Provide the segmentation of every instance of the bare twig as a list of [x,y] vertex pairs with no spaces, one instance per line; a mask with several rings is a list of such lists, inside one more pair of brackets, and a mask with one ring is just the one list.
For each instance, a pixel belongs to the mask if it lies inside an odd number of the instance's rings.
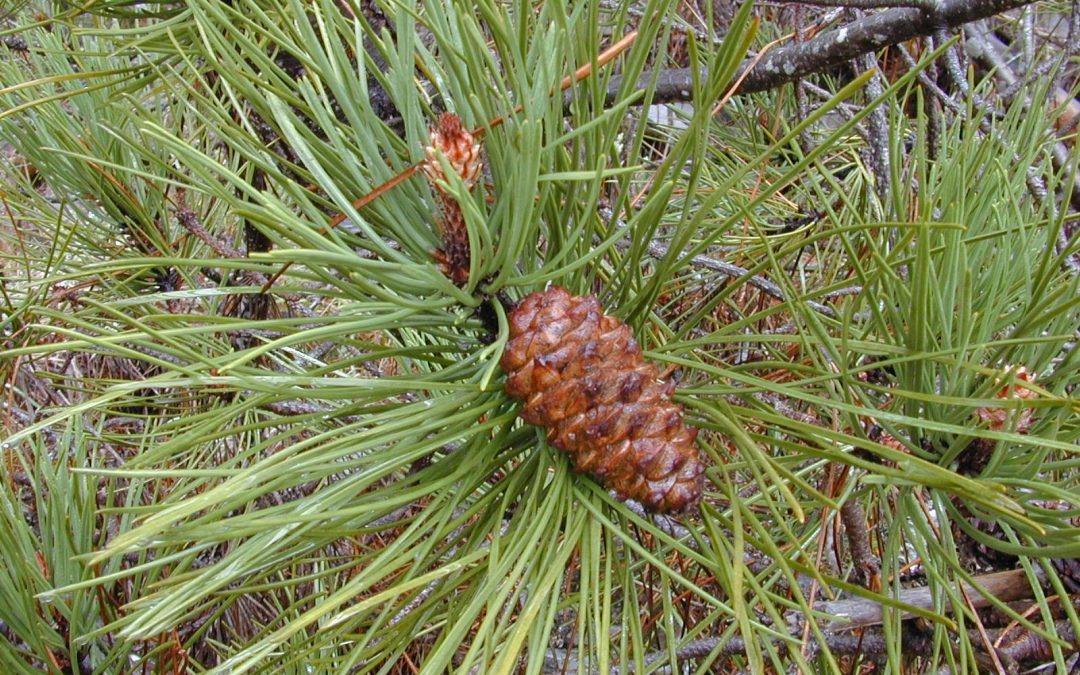
[[[783,302],[790,301],[779,285],[759,275],[751,275],[748,269],[704,255],[696,255],[689,259],[691,264],[718,272],[734,279],[745,279],[746,283]],[[647,246],[646,251],[652,258],[661,259],[667,256],[670,250],[669,246],[659,241],[654,240]],[[811,300],[803,300],[805,304],[813,310],[832,318],[837,316],[836,311],[830,306]],[[626,223],[615,217],[611,209],[603,208],[598,211],[604,219],[613,222],[617,228],[626,229]],[[849,290],[831,292],[829,296],[835,296],[861,293],[861,287],[854,286]],[[616,245],[623,249],[628,248],[631,243],[624,238]]]
[[[972,606],[977,609],[992,605],[988,596],[1004,603],[1033,597],[1033,590],[1023,569],[981,575],[973,579],[982,590],[964,582],[963,587],[970,597]],[[818,603],[814,610],[839,618],[837,622],[829,627],[833,630],[852,629],[880,625],[883,620],[883,606],[875,600],[866,598],[857,598]],[[940,611],[932,589],[925,587],[901,589],[896,600],[902,604],[929,611]],[[908,611],[900,611],[902,620],[914,618],[915,614]]]
[[[598,5],[610,12],[618,12],[625,11],[628,16],[634,17],[634,21],[653,21],[656,17],[650,17],[642,8],[632,4],[628,5],[617,0],[599,0]],[[723,43],[723,39],[710,34],[704,31],[695,29],[687,24],[678,22],[674,19],[662,18],[660,24],[666,26],[671,26],[673,31],[682,31],[689,34],[693,34],[700,42],[708,42],[718,46]]]
[[858,501],[852,499],[845,502],[840,509],[840,516],[843,523],[852,560],[863,581],[863,585],[875,591],[879,591],[881,587],[880,566],[880,560],[872,553],[865,513]]
[[[735,279],[745,279],[746,283],[760,290],[770,296],[783,302],[790,300],[779,285],[759,275],[751,275],[748,269],[703,255],[695,255],[689,261],[695,265],[716,271]],[[647,248],[647,252],[654,258],[661,259],[668,255],[669,247],[658,241],[652,241]],[[811,300],[802,301],[810,308],[828,317],[836,317],[836,311],[831,307]]]
[[[918,37],[930,35],[942,27],[955,27],[1033,3],[1035,0],[937,0],[935,13],[913,8],[898,8],[879,12],[836,29],[820,34],[805,42],[778,47],[766,54],[748,74],[736,92],[741,94],[768,90],[815,72],[822,71],[868,53]],[[690,69],[671,69],[658,73],[656,91],[652,103],[690,100],[693,78]],[[609,101],[613,101],[622,86],[621,78],[617,75],[610,80],[607,94]],[[637,88],[646,90],[653,77],[654,73],[644,73],[638,81]],[[754,59],[748,59],[740,69],[736,79],[750,66]]]
[[[869,165],[874,178],[876,193],[884,209],[888,207],[892,181],[890,171],[890,138],[889,119],[883,106],[876,106],[871,111],[867,120]],[[874,72],[867,84],[867,96],[874,101],[884,93],[885,85],[884,79],[877,64],[876,56],[872,54],[864,54],[854,61],[860,70]]]
[[1034,15],[1031,7],[1025,7],[1022,12],[1020,23],[1019,21],[1021,46],[1024,58],[1024,62],[1025,70],[1033,70],[1035,65]]
[[1066,48],[1065,59],[1071,58],[1080,52],[1080,0],[1072,0],[1070,12],[1070,22],[1066,42]]
[[[1008,628],[987,631],[995,641],[995,645],[999,654],[1006,655],[1012,659],[1018,661],[1035,660],[1045,662],[1050,661],[1053,657],[1052,644],[1045,637],[1027,630],[1016,630]],[[1077,639],[1075,630],[1070,621],[1057,621],[1055,625],[1055,633],[1058,637],[1072,643],[1075,650]]]
[[[800,78],[794,81],[794,92],[799,123],[807,119],[810,115],[806,86],[804,79]],[[804,8],[797,6],[794,18],[796,43],[803,43],[808,38],[804,25]],[[804,153],[809,153],[815,145],[811,133],[809,126],[800,133],[800,140]]]
[[196,214],[185,205],[181,204],[177,210],[177,222],[196,237],[202,241],[221,257],[232,259],[243,258],[244,254],[225,242],[210,234],[201,223]]
[[[859,656],[868,661],[880,663],[886,660],[889,654],[889,639],[881,633],[875,632],[840,633],[828,632],[822,636],[825,646],[832,654],[840,656]],[[693,660],[699,660],[715,652],[721,656],[740,656],[746,653],[747,645],[743,637],[736,635],[724,640],[718,637],[707,637],[689,641],[673,650],[678,663]],[[545,654],[543,672],[564,675],[582,675],[577,668],[577,651],[551,648]],[[1024,640],[1018,640],[997,650],[1000,655],[1010,654],[1015,661],[1039,657],[1050,647],[1049,642],[1038,636],[1029,636]],[[904,635],[903,648],[906,656],[929,656],[936,646],[934,641],[913,632]],[[669,656],[668,650],[660,650],[644,655],[644,664],[652,664],[666,660]],[[1074,634],[1067,622],[1059,622],[1056,626],[1058,635],[1069,641],[1075,640]],[[614,675],[624,672],[623,667],[634,673],[632,664],[613,667],[610,672]],[[668,665],[649,671],[671,675],[672,671]],[[778,638],[771,636],[764,638],[774,643],[779,642]],[[596,674],[600,672],[595,667],[586,672]]]
[[[879,633],[844,633],[826,632],[824,636],[825,646],[835,655],[855,655],[877,662],[882,662],[889,655],[889,639]],[[1046,661],[1052,658],[1052,646],[1049,640],[1035,633],[1023,631],[1004,644],[991,646],[991,656],[1000,657],[1011,665],[1020,662],[1034,660]],[[745,655],[747,646],[743,638],[739,636],[733,636],[725,642],[715,636],[690,641],[674,650],[677,661],[700,660],[715,651],[724,656]],[[913,634],[905,636],[903,645],[906,656],[928,656],[934,650],[934,641]],[[562,650],[550,650],[545,660],[545,672],[560,672],[559,666],[576,661],[576,655]],[[1059,621],[1054,624],[1054,633],[1062,639],[1073,644],[1074,652],[1076,648],[1076,635],[1070,621]],[[646,665],[667,659],[669,655],[667,649],[647,654],[644,658]],[[991,636],[999,639],[1006,636],[1002,629],[987,631]],[[657,673],[671,673],[669,667],[651,671]],[[612,674],[621,672],[619,668],[612,668]],[[973,631],[968,631],[972,639],[977,638]]]
[[918,8],[927,11],[934,11],[936,4],[936,0],[772,0],[781,4],[795,4],[825,7],[840,7],[862,9]]

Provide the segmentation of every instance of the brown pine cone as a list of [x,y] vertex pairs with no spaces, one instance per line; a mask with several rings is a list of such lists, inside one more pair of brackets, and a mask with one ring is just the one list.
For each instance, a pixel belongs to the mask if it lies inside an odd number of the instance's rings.
[[522,419],[547,428],[548,442],[572,456],[577,471],[588,473],[623,499],[632,498],[654,512],[679,512],[697,504],[702,491],[704,466],[694,440],[698,431],[684,425],[681,406],[670,401],[674,385],[660,380],[657,366],[645,360],[627,325],[605,314],[595,296],[575,296],[559,286],[523,298],[510,314],[510,340],[500,362],[508,376],[505,389],[510,396],[525,400]]

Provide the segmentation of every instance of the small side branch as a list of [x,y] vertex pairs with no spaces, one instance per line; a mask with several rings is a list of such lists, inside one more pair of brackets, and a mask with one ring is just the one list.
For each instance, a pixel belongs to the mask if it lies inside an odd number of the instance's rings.
[[[750,275],[749,270],[739,266],[702,255],[696,255],[691,258],[691,263],[696,266],[707,268],[735,279],[745,278],[747,284],[784,303],[789,299],[779,285],[759,275]],[[665,258],[669,251],[669,247],[657,240],[648,245],[647,250],[650,256],[659,259]],[[836,311],[830,306],[811,300],[804,300],[805,304],[815,311],[832,318],[836,318]]]
[[853,564],[862,578],[864,586],[875,591],[880,591],[882,585],[880,571],[880,561],[873,553],[865,514],[860,504],[854,500],[849,500],[840,507],[840,516],[843,523]]

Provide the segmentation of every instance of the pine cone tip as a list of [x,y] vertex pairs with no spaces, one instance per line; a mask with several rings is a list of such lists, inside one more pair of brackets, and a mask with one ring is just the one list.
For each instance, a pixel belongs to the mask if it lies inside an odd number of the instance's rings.
[[445,112],[440,115],[435,126],[430,133],[430,145],[425,148],[425,160],[421,167],[424,173],[441,192],[437,182],[446,179],[438,156],[440,152],[445,155],[451,166],[470,190],[478,180],[482,165],[480,157],[480,145],[469,131],[465,129],[460,118],[455,113]]

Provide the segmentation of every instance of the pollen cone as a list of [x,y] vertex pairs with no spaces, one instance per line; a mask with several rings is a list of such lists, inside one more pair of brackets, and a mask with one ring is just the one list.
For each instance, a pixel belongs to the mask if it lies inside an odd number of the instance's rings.
[[446,179],[438,156],[441,152],[447,159],[450,165],[470,190],[475,186],[481,171],[480,145],[472,134],[465,129],[459,116],[446,111],[440,116],[436,125],[430,132],[431,145],[425,148],[425,159],[420,168],[436,189],[442,216],[439,226],[442,243],[434,255],[444,273],[458,286],[465,286],[468,281],[471,263],[471,252],[466,222],[460,206],[453,195],[446,192],[440,182]]
[[507,376],[506,393],[525,402],[522,419],[546,428],[548,443],[570,454],[577,471],[589,474],[624,499],[634,499],[653,512],[681,512],[695,505],[701,496],[704,467],[695,440],[697,430],[685,426],[681,407],[670,400],[675,385],[660,379],[657,365],[645,360],[627,325],[605,314],[595,296],[575,296],[559,286],[526,296],[510,313],[510,339],[500,363]]

